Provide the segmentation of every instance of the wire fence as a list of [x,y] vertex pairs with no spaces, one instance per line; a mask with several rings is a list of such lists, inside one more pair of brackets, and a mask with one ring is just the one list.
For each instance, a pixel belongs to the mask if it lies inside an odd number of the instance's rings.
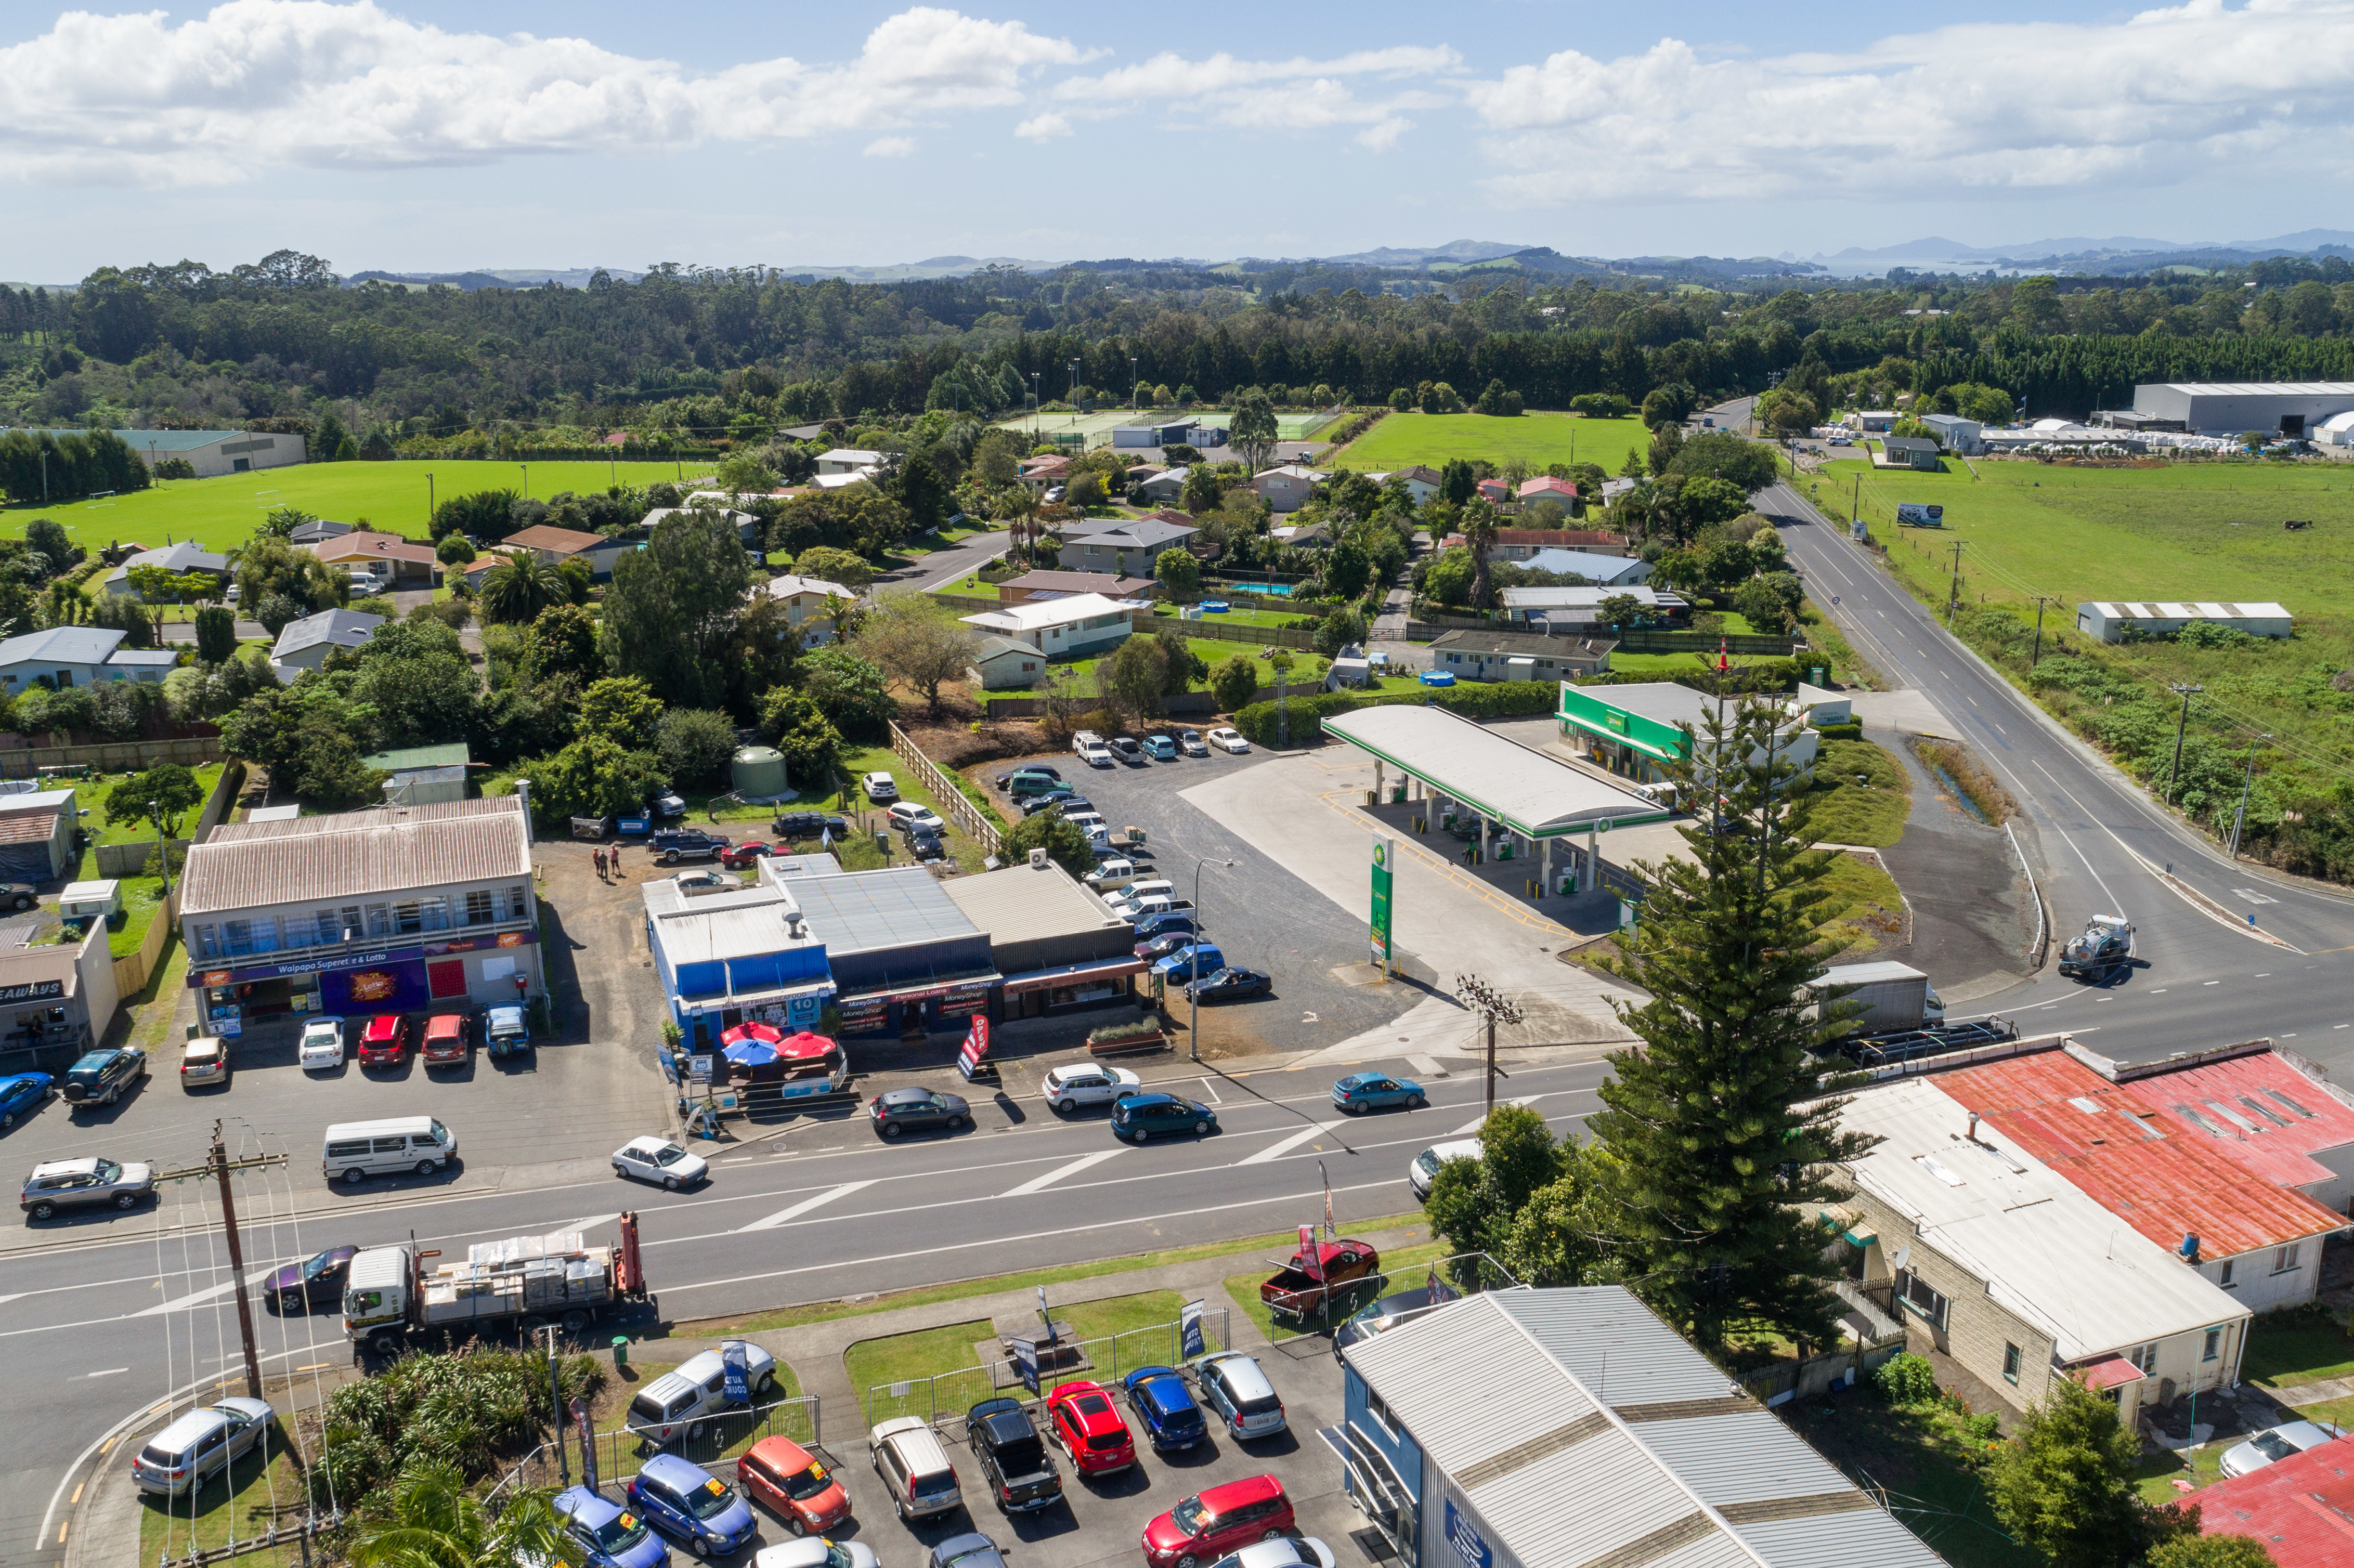
[[[931,1376],[869,1386],[866,1395],[866,1425],[869,1430],[885,1420],[911,1415],[937,1426],[944,1414],[953,1421],[984,1400],[1001,1396],[1021,1397],[1028,1392],[1013,1361],[1002,1360]],[[1040,1343],[1038,1381],[1041,1390],[1078,1377],[1110,1382],[1145,1366],[1174,1366],[1183,1361],[1181,1319],[1112,1335],[1051,1345]],[[1200,1319],[1205,1354],[1230,1349],[1227,1308],[1206,1308]]]
[[821,1442],[820,1399],[811,1394],[752,1408],[721,1411],[693,1424],[679,1438],[666,1445],[653,1444],[628,1428],[593,1434],[586,1464],[582,1446],[577,1434],[540,1446],[505,1470],[489,1495],[494,1499],[517,1489],[552,1488],[569,1480],[586,1482],[591,1473],[601,1486],[624,1481],[634,1476],[646,1460],[668,1452],[706,1468],[733,1458],[769,1436],[782,1436],[807,1449]]

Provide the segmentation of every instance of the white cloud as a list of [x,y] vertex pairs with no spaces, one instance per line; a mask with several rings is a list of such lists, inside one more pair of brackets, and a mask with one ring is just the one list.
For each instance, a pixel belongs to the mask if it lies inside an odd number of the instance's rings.
[[904,136],[886,136],[871,141],[863,150],[864,155],[870,157],[893,158],[903,158],[910,156],[916,152],[917,144],[914,138]]
[[2108,24],[1970,24],[1885,39],[1853,54],[1710,61],[1677,39],[1607,62],[1569,49],[1467,88],[1468,103],[1490,132],[1484,150],[1505,171],[1487,185],[1506,201],[1733,199],[1792,195],[1885,197],[1932,189],[2021,193],[2111,183],[2168,184],[2216,176],[2253,159],[2333,145],[2354,117],[2354,0],[2253,0],[2233,11],[2216,0],[2196,0]]
[[1058,100],[1089,104],[1094,114],[1110,112],[1102,106],[1172,100],[1183,111],[1199,111],[1211,121],[1246,130],[1303,132],[1353,125],[1365,127],[1355,140],[1373,151],[1388,151],[1413,123],[1397,111],[1452,103],[1422,89],[1404,88],[1373,98],[1360,98],[1350,80],[1373,78],[1387,84],[1440,76],[1458,69],[1462,58],[1449,47],[1403,46],[1352,53],[1331,59],[1246,60],[1224,52],[1198,60],[1169,52],[1092,77],[1066,79],[1054,89]]
[[1016,125],[1014,134],[1018,137],[1041,143],[1073,135],[1074,132],[1067,117],[1062,113],[1048,111],[1026,119]]
[[578,39],[451,32],[407,21],[366,0],[235,0],[175,26],[163,11],[109,16],[69,11],[47,34],[0,49],[0,164],[19,177],[169,183],[236,181],[273,164],[361,169],[484,163],[514,154],[669,151],[715,140],[754,141],[895,128],[926,116],[1019,105],[1036,70],[1087,58],[1074,43],[946,9],[917,6],[883,20],[848,62],[809,64],[784,56],[698,74],[670,61],[623,56]]

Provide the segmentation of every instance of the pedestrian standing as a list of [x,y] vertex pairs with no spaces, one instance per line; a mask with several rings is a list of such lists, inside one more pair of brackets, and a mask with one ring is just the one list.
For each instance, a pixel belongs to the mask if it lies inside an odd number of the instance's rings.
[[601,883],[607,879],[606,851],[600,846],[593,852],[596,870]]

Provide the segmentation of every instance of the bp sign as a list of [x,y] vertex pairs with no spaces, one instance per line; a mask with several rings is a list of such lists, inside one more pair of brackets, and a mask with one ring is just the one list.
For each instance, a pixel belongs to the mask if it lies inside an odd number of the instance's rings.
[[1370,944],[1374,959],[1386,965],[1392,958],[1392,895],[1393,883],[1391,863],[1394,848],[1392,841],[1384,835],[1376,835],[1373,842],[1371,870],[1371,895]]

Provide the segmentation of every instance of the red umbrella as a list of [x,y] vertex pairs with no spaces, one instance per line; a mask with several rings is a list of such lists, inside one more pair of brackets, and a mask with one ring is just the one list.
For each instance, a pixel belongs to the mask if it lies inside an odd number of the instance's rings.
[[790,1060],[798,1060],[820,1056],[833,1049],[835,1043],[828,1037],[805,1030],[777,1042],[777,1049],[780,1057]]
[[723,1033],[721,1039],[722,1046],[751,1041],[776,1046],[783,1038],[779,1031],[769,1024],[758,1021],[748,1021]]

